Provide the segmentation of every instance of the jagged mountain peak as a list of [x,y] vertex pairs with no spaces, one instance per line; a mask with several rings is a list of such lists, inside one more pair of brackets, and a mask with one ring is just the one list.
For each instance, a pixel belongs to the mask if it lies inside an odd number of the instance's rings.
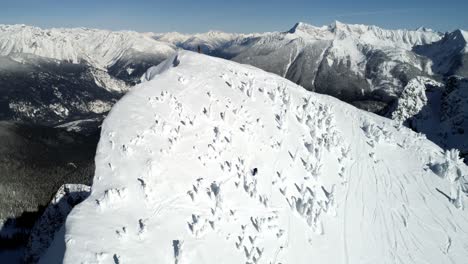
[[448,37],[452,40],[457,41],[461,41],[466,43],[464,44],[468,43],[468,32],[460,29],[458,29],[448,34]]
[[319,27],[302,22],[296,23],[287,33],[307,38],[324,39],[339,39],[352,38],[358,41],[362,41],[376,45],[387,45],[391,43],[405,46],[409,48],[415,45],[426,44],[440,40],[442,34],[441,33],[428,30],[408,30],[404,29],[398,30],[387,30],[374,25],[352,24],[347,24],[339,21],[335,21],[331,24]]
[[317,32],[318,31],[322,31],[326,30],[327,26],[318,27],[304,22],[297,22],[291,29],[286,32],[293,34],[296,33],[300,33],[300,32],[312,34]]
[[427,28],[422,26],[415,29],[417,30],[414,31],[425,32],[434,32],[434,30],[430,28]]
[[349,26],[349,24],[343,23],[337,20],[334,21],[329,25],[328,26],[329,29],[333,31],[336,30],[343,29]]

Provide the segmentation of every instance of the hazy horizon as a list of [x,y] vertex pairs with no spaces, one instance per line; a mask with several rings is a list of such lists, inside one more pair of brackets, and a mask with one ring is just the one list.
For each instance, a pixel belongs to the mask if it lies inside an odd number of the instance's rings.
[[415,29],[422,26],[439,31],[452,31],[456,29],[468,29],[468,3],[455,0],[441,1],[410,1],[396,0],[391,3],[376,3],[369,0],[358,0],[351,3],[342,0],[338,0],[332,3],[325,3],[316,1],[292,0],[287,3],[277,0],[267,1],[263,0],[257,1],[240,0],[234,3],[218,3],[214,0],[184,1],[178,0],[169,2],[140,0],[135,0],[131,2],[118,0],[114,1],[105,0],[97,2],[87,0],[71,3],[65,3],[55,0],[47,0],[39,2],[32,0],[19,0],[3,3],[0,12],[0,24],[23,24],[45,28],[58,28],[82,27],[115,30],[131,30],[141,32],[167,32],[196,33],[214,30],[242,33],[278,31],[286,31],[299,21],[318,26],[327,25],[336,20],[345,23],[374,25],[389,29]]

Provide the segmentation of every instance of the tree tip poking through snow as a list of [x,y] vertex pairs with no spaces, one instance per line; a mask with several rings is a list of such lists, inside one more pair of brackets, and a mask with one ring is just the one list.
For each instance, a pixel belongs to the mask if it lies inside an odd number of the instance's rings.
[[96,172],[91,195],[68,215],[64,244],[65,248],[64,263],[308,263],[312,261],[331,263],[409,263],[418,262],[445,263],[466,261],[468,236],[463,230],[468,230],[467,213],[461,205],[466,198],[467,167],[455,158],[455,151],[444,155],[441,149],[421,136],[399,125],[394,121],[361,111],[334,98],[309,92],[278,76],[247,66],[186,51],[176,54],[160,65],[149,70],[143,83],[134,88],[114,106],[104,123],[96,157]]

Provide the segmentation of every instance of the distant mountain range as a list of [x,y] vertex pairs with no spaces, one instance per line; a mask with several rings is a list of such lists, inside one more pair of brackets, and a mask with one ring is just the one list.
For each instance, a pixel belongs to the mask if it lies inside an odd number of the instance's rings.
[[[157,41],[143,34],[132,32],[114,32],[102,30],[82,29],[55,29],[45,30],[35,27],[20,25],[0,25],[0,118],[4,120],[24,121],[41,125],[54,126],[61,125],[66,127],[69,121],[76,127],[77,120],[95,120],[102,121],[103,114],[109,111],[111,107],[140,77],[148,68],[159,63],[175,51],[175,47],[170,44]],[[90,122],[82,122],[85,127],[89,127]],[[91,122],[96,127],[96,122]]]
[[[140,77],[149,67],[158,64],[178,49],[197,50],[199,46],[203,53],[251,65],[282,76],[302,86],[306,89],[333,96],[366,110],[391,117],[396,104],[402,95],[409,96],[405,90],[409,84],[425,78],[441,83],[443,91],[449,77],[455,75],[461,78],[468,77],[467,32],[459,30],[449,33],[436,32],[425,28],[414,30],[387,30],[374,26],[345,24],[337,22],[330,25],[319,27],[297,22],[289,31],[281,32],[246,34],[234,34],[215,31],[199,34],[166,33],[162,34],[125,31],[116,32],[84,28],[68,29],[44,29],[22,25],[0,25],[0,110],[0,119],[13,120],[52,126],[59,126],[75,131],[89,133],[95,130],[111,107]],[[463,107],[456,115],[457,123],[468,118]],[[453,113],[444,113],[445,109],[439,109],[438,116],[446,116],[449,121]],[[468,151],[462,145],[461,150],[465,156]]]

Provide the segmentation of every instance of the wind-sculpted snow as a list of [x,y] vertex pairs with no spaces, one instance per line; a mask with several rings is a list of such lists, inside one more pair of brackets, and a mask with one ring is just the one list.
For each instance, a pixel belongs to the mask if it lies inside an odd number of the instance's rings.
[[145,82],[135,87],[115,105],[104,122],[96,157],[96,171],[90,197],[72,210],[66,221],[65,236],[53,243],[66,245],[65,253],[54,246],[50,249],[43,263],[54,263],[63,260],[52,258],[64,254],[64,263],[395,263],[463,263],[468,253],[468,214],[464,209],[468,168],[458,160],[456,152],[445,155],[441,149],[424,138],[391,120],[367,113],[330,97],[309,92],[285,79],[248,66],[189,52],[180,52],[148,75]]

